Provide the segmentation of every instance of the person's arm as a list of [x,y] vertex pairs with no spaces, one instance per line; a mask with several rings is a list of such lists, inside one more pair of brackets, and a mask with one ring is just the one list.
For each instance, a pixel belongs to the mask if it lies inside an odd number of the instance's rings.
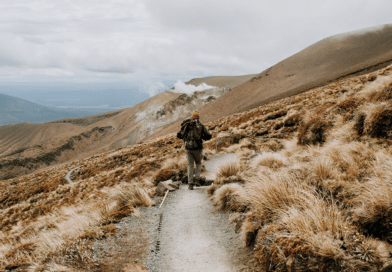
[[210,140],[212,138],[212,134],[210,133],[209,132],[207,128],[203,125],[202,139],[208,141],[206,140]]

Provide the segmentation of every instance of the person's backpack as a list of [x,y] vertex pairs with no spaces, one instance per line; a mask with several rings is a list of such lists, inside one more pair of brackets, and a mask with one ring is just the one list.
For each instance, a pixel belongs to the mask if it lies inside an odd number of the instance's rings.
[[184,137],[184,144],[186,149],[191,150],[195,150],[199,149],[199,144],[201,141],[202,134],[203,128],[200,122],[196,120],[191,120],[193,121],[190,121],[185,130]]

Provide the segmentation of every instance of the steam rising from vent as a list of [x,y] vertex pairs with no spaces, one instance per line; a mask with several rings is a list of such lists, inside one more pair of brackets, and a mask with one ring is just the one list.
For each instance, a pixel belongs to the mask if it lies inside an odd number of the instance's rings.
[[173,92],[180,93],[192,94],[193,93],[196,91],[202,91],[208,89],[215,88],[214,86],[210,86],[204,83],[201,84],[197,86],[193,85],[188,85],[183,82],[180,80],[178,80],[177,83],[174,84],[175,88],[174,88]]

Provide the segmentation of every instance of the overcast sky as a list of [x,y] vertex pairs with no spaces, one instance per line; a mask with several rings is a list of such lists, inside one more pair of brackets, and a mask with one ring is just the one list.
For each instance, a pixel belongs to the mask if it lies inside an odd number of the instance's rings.
[[163,86],[161,78],[182,79],[193,77],[217,75],[236,75],[258,73],[321,39],[336,34],[384,24],[391,23],[392,1],[388,0],[267,0],[192,0],[134,0],[0,0],[0,82],[83,82],[106,81],[128,81],[136,78],[144,80],[157,89]]

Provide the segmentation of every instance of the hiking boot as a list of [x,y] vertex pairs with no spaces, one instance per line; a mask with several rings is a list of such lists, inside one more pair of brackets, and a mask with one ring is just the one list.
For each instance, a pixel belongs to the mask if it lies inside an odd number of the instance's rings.
[[189,190],[193,190],[194,184],[189,184],[188,188]]
[[199,178],[195,178],[195,185],[199,187],[201,186],[200,181],[200,179]]

